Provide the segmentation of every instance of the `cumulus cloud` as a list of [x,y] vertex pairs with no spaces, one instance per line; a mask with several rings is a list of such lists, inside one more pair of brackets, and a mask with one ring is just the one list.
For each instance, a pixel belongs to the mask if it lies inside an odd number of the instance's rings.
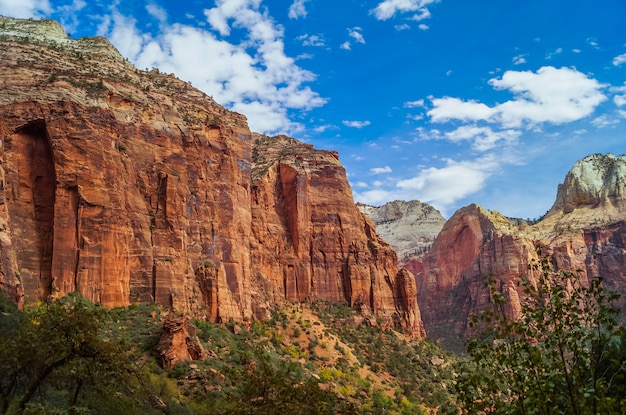
[[618,106],[625,106],[626,104],[626,95],[615,95],[613,99],[614,103]]
[[21,18],[34,18],[41,17],[53,11],[48,0],[0,0],[0,15]]
[[536,73],[529,71],[522,72],[512,71],[506,71],[500,79],[490,79],[489,84],[497,90],[509,90],[514,94],[515,98],[497,106],[498,120],[506,126],[520,126],[523,122],[536,123],[547,122],[557,124],[574,121],[590,115],[601,102],[608,98],[601,92],[604,86],[597,81],[574,69],[566,68],[559,69],[549,66],[540,68]]
[[432,205],[445,215],[447,209],[460,200],[482,189],[485,185],[488,178],[499,168],[499,164],[493,156],[485,156],[476,160],[458,161],[450,159],[444,159],[445,165],[438,167],[420,168],[414,177],[398,181],[395,185],[385,187],[383,182],[379,182],[378,186],[359,192],[354,192],[354,197],[356,201],[371,205],[378,206],[393,200],[419,200]]
[[307,16],[307,12],[305,7],[305,3],[309,0],[294,0],[294,1],[289,8],[288,17],[291,19],[297,19],[301,17],[305,17]]
[[390,166],[387,165],[383,167],[377,167],[371,168],[369,169],[370,173],[375,174],[387,174],[392,172],[392,170]]
[[345,120],[343,121],[342,122],[344,126],[355,128],[359,128],[359,129],[370,125],[372,123],[368,120],[362,121],[351,121]]
[[433,108],[426,113],[433,122],[444,122],[454,120],[468,121],[487,120],[496,114],[496,110],[474,100],[464,101],[458,98],[448,97],[442,98],[431,98]]
[[413,192],[419,200],[445,207],[483,188],[487,179],[490,175],[492,170],[496,168],[498,164],[492,159],[487,157],[482,160],[457,162],[448,158],[445,166],[440,168],[434,167],[422,169],[415,177],[397,182],[397,187],[404,190]]
[[378,4],[375,8],[370,11],[379,20],[389,20],[397,14],[399,13],[418,12],[417,16],[431,16],[426,6],[437,2],[439,0],[384,0]]
[[626,63],[626,53],[625,53],[615,57],[612,61],[613,65],[618,66],[622,65],[622,64]]
[[483,121],[500,123],[504,128],[519,128],[526,124],[531,126],[542,123],[560,124],[581,119],[591,114],[599,104],[608,99],[602,92],[604,85],[580,72],[569,68],[556,68],[548,66],[540,68],[536,73],[529,71],[507,71],[499,78],[489,79],[489,84],[496,90],[507,90],[514,94],[513,99],[491,107],[476,101],[463,101],[457,98],[446,97],[442,98],[432,98],[433,108],[427,112],[433,122],[443,122],[452,120],[469,121]]
[[[305,111],[324,105],[327,101],[305,84],[316,79],[314,74],[299,67],[292,58],[285,54],[282,27],[276,24],[266,13],[259,10],[260,0],[218,0],[215,7],[204,12],[210,26],[219,36],[207,30],[180,24],[162,26],[159,33],[155,35],[141,32],[137,27],[136,21],[115,12],[101,25],[99,34],[106,35],[121,53],[141,68],[159,67],[163,72],[173,72],[213,97],[218,102],[233,110],[246,114],[251,130],[260,132],[292,134],[302,130],[303,126],[290,120],[289,110]],[[233,28],[243,29],[247,36],[238,43],[230,42],[226,39]]]

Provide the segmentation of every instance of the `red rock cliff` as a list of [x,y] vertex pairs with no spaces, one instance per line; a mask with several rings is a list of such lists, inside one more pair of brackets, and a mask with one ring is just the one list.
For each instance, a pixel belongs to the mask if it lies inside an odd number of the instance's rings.
[[[251,187],[253,139],[244,116],[225,110],[209,97],[171,75],[136,70],[103,38],[69,40],[57,23],[0,18],[4,32],[0,33],[0,254],[0,288],[17,301],[33,301],[77,291],[92,300],[112,307],[139,301],[155,301],[185,313],[215,321],[263,318],[275,301],[324,299],[366,304],[381,318],[420,332],[421,323],[410,277],[398,277],[395,253],[375,235],[372,224],[354,207],[344,170],[333,153],[315,151],[299,142],[282,138],[272,141],[276,148],[260,145],[255,155],[266,161]],[[283,158],[286,141],[303,150]]]
[[596,276],[603,276],[607,287],[615,289],[622,294],[618,307],[626,312],[626,200],[625,196],[626,156],[591,155],[575,164],[559,189],[555,204],[545,218],[535,225],[515,225],[501,214],[472,205],[457,211],[440,232],[431,249],[419,265],[423,269],[418,275],[418,297],[425,326],[429,336],[447,338],[456,336],[461,338],[469,334],[468,317],[489,306],[489,291],[482,286],[486,276],[492,274],[497,279],[499,288],[508,300],[508,315],[514,318],[520,311],[520,293],[516,284],[519,275],[534,279],[527,266],[536,256],[534,246],[540,244],[551,257],[557,269],[581,270],[583,280]]
[[416,295],[414,276],[406,271],[398,272],[396,253],[375,232],[373,223],[354,204],[344,169],[335,153],[315,150],[310,146],[284,136],[272,137],[257,136],[253,169],[252,208],[254,244],[252,248],[253,278],[256,287],[267,287],[258,293],[258,304],[271,304],[278,300],[303,301],[319,299],[334,301],[346,301],[351,305],[366,306],[382,319],[409,328],[417,333],[423,332]]

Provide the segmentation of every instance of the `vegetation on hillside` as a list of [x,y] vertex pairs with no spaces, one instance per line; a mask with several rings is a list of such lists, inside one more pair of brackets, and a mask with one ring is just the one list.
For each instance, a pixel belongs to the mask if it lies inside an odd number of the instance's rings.
[[480,327],[483,335],[468,342],[468,355],[462,358],[446,352],[432,342],[410,339],[401,333],[381,326],[372,315],[361,315],[346,305],[320,301],[307,305],[286,303],[274,309],[271,320],[222,324],[194,321],[200,343],[210,356],[204,361],[181,362],[166,370],[158,365],[157,347],[166,310],[152,303],[108,310],[73,294],[49,303],[37,303],[21,311],[0,294],[0,412],[11,414],[276,414],[578,414],[626,414],[626,332],[617,322],[618,313],[613,304],[618,295],[604,289],[599,278],[583,284],[577,272],[555,271],[544,256],[533,267],[541,273],[537,285],[521,279],[524,297],[520,320],[509,320],[503,313],[505,302],[493,278],[488,279],[493,308],[472,319]]
[[194,320],[200,341],[210,356],[205,360],[179,363],[167,371],[160,367],[156,350],[165,311],[153,304],[141,304],[109,310],[88,301],[75,293],[52,302],[35,304],[20,311],[3,296],[0,301],[0,412],[12,414],[260,414],[420,414],[449,401],[448,390],[451,386],[449,365],[443,352],[428,342],[412,341],[393,331],[353,322],[359,315],[346,305],[317,302],[314,310],[303,305],[287,304],[275,309],[271,320],[266,322],[254,321],[248,326],[231,322],[223,325]]
[[520,319],[508,320],[502,310],[505,304],[504,296],[497,290],[495,279],[491,278],[486,282],[490,289],[493,308],[474,318],[472,323],[482,325],[482,336],[470,341],[468,345],[469,360],[461,366],[457,382],[457,398],[461,414],[573,414],[626,414],[626,333],[618,324],[619,311],[613,304],[619,295],[603,288],[602,278],[595,278],[587,283],[581,281],[580,272],[554,269],[548,257],[542,255],[541,249],[537,247],[540,260],[530,266],[539,272],[539,279],[536,285],[525,279],[520,280],[524,295]]

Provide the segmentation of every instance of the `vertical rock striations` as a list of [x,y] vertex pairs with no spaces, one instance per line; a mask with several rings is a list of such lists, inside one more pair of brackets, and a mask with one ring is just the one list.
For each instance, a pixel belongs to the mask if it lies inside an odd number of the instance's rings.
[[419,334],[423,330],[416,301],[414,280],[406,270],[398,274],[396,253],[376,235],[373,224],[354,204],[344,169],[334,152],[314,150],[311,146],[283,136],[276,137],[256,136],[252,174],[252,227],[255,242],[252,251],[255,287],[267,287],[255,294],[259,299],[256,304],[271,304],[277,300],[304,301],[319,299],[334,301],[347,301],[351,306],[358,305],[367,307],[382,319],[410,329]]
[[375,234],[372,224],[354,207],[344,170],[333,153],[318,151],[283,136],[257,147],[253,173],[252,149],[253,139],[244,116],[225,109],[204,94],[171,75],[134,69],[104,38],[69,40],[57,22],[31,21],[0,17],[0,266],[0,289],[19,302],[43,299],[77,291],[89,299],[113,307],[140,301],[156,301],[177,311],[214,321],[241,320],[266,317],[274,302],[282,300],[303,301],[317,299],[367,304],[379,317],[420,333],[421,323],[411,284],[403,274],[398,278],[396,254]]

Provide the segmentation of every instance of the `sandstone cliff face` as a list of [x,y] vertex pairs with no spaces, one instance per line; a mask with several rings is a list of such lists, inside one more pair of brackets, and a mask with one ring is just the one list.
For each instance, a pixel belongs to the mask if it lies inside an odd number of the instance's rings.
[[[410,292],[410,283],[396,277],[395,253],[376,236],[372,225],[348,201],[350,192],[342,166],[331,153],[308,151],[297,157],[272,161],[252,185],[252,137],[244,116],[225,110],[210,98],[171,75],[136,70],[103,38],[69,40],[57,23],[0,18],[0,161],[0,288],[17,302],[33,301],[77,291],[89,299],[113,307],[140,301],[156,301],[178,311],[214,321],[243,320],[266,316],[272,301],[322,298],[353,303],[363,301],[384,319],[396,318],[406,326],[419,329],[417,306],[399,293]],[[282,151],[282,141],[275,150],[265,149],[266,154]]]
[[528,269],[528,265],[536,256],[534,246],[540,244],[551,257],[557,269],[581,270],[583,280],[600,275],[605,277],[605,285],[623,294],[618,306],[626,312],[626,210],[624,206],[624,179],[626,175],[626,156],[596,155],[590,156],[576,163],[559,189],[555,204],[546,217],[535,225],[516,225],[498,213],[474,205],[458,210],[443,228],[431,249],[419,265],[424,270],[417,274],[418,294],[423,320],[428,334],[434,337],[450,338],[452,334],[462,338],[470,333],[467,317],[489,307],[489,292],[483,286],[485,276],[492,274],[497,278],[499,288],[508,300],[507,314],[513,318],[520,312],[520,292],[515,284],[518,277],[536,278]]
[[347,301],[351,306],[358,305],[367,307],[382,319],[410,329],[419,336],[423,332],[416,296],[415,282],[412,275],[406,271],[398,273],[396,253],[376,233],[372,223],[354,204],[344,169],[336,153],[315,150],[310,146],[284,136],[272,137],[257,136],[254,149],[252,208],[254,244],[252,248],[252,260],[255,265],[253,278],[256,287],[268,287],[255,294],[259,299],[256,304],[271,304],[280,299],[303,301],[319,299],[334,301]]
[[413,201],[393,201],[379,207],[375,207],[363,204],[357,204],[360,210],[371,218],[376,226],[376,232],[388,243],[392,246],[398,255],[401,266],[405,266],[415,273],[416,269],[411,269],[413,263],[412,258],[421,258],[428,250],[443,227],[446,221],[439,211],[430,205],[415,200]]

